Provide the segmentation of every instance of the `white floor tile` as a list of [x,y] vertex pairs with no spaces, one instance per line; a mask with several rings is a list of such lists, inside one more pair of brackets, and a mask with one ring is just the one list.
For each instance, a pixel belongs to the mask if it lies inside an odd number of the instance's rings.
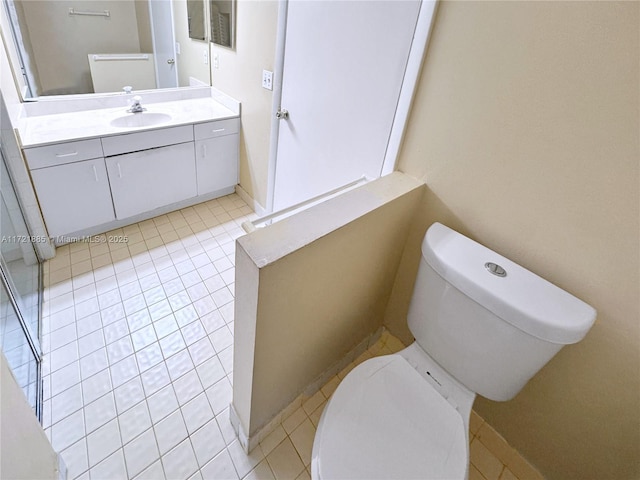
[[79,440],[85,435],[84,424],[84,418],[83,411],[79,410],[65,418],[51,427],[51,440],[53,448],[57,451],[62,451]]
[[68,479],[74,479],[84,472],[88,469],[88,458],[86,442],[85,438],[82,439],[61,452],[60,453],[68,470]]
[[155,330],[153,325],[149,324],[135,331],[131,335],[132,341],[136,351],[138,351],[146,347],[155,342],[156,342],[157,338]]
[[108,368],[88,378],[83,379],[82,383],[83,397],[85,404],[92,402],[112,390],[112,386]]
[[190,436],[196,457],[200,466],[203,466],[217,455],[221,451],[225,448],[226,444],[217,422],[213,419]]
[[128,478],[123,451],[124,450],[120,449],[112,454],[104,460],[89,470],[91,480],[111,480]]
[[190,441],[187,439],[162,457],[162,461],[167,479],[174,480],[186,480],[198,470],[198,465]]
[[105,340],[107,344],[111,343],[129,334],[128,326],[126,320],[122,318],[118,320],[105,326],[104,329]]
[[179,404],[184,405],[203,391],[203,389],[195,370],[193,370],[178,379],[173,384],[174,388]]
[[172,381],[176,381],[175,380],[194,368],[194,365],[192,361],[188,351],[185,349],[167,359],[166,360],[167,367]]
[[83,407],[82,394],[82,390],[80,385],[76,384],[63,392],[55,396],[51,400],[51,423],[54,424]]
[[276,480],[267,461],[264,458],[243,480]]
[[155,342],[136,353],[136,356],[140,372],[143,372],[158,364],[164,360],[160,346],[158,342]]
[[103,333],[101,328],[93,332],[78,339],[78,344],[79,354],[81,358],[105,346],[105,342]]
[[114,342],[107,346],[107,351],[108,357],[110,364],[114,364],[130,355],[134,353],[131,337],[127,336]]
[[204,480],[218,480],[222,479],[229,480],[234,480],[239,478],[236,471],[231,458],[227,450],[225,449],[201,469],[201,473]]
[[185,423],[190,434],[193,433],[208,422],[214,419],[214,414],[210,406],[206,395],[202,393],[181,407],[182,412]]
[[238,221],[252,211],[234,194],[116,230],[130,237],[129,246],[75,244],[59,250],[59,259],[66,250],[68,274],[61,270],[56,287],[45,286],[45,317],[43,322],[45,426],[52,443],[62,449],[69,467],[70,476],[82,480],[96,479],[233,478],[249,473],[249,478],[272,478],[266,459],[247,457],[240,449],[228,417],[233,363],[233,295],[235,238],[242,233]]
[[152,464],[137,476],[136,475],[135,480],[162,480],[166,478],[161,461],[159,460]]
[[189,346],[188,349],[193,360],[195,365],[198,365],[202,363],[215,355],[216,353],[208,337],[202,339]]
[[155,424],[174,411],[179,407],[177,399],[172,385],[170,384],[160,390],[156,393],[152,395],[147,399],[152,421]]
[[122,443],[118,423],[115,418],[87,436],[87,441],[89,464],[92,468],[117,450],[122,447]]
[[146,308],[133,314],[127,316],[127,320],[129,327],[129,329],[132,334],[143,327],[151,324],[151,316]]
[[[73,363],[56,371],[51,374],[50,383],[50,395],[57,395],[75,384],[81,382],[79,362],[73,362]],[[43,397],[47,398],[47,394]]]
[[153,429],[149,429],[141,435],[126,445],[124,448],[125,459],[129,476],[131,478],[135,476],[146,468],[152,463],[159,458],[159,454]]
[[102,323],[100,315],[98,312],[83,318],[77,321],[76,324],[78,336],[81,337],[85,336],[91,333],[102,329]]
[[217,356],[214,356],[197,367],[196,370],[203,386],[206,389],[213,385],[224,377],[226,374]]
[[84,409],[85,420],[85,424],[87,435],[117,416],[113,391],[103,396],[91,403],[86,405]]
[[85,356],[80,359],[81,375],[84,380],[107,368],[109,365],[106,348],[101,348]]
[[70,343],[52,351],[49,357],[51,372],[56,371],[78,360],[79,356],[78,351],[78,344],[76,340]]
[[207,389],[206,393],[212,408],[215,414],[218,415],[227,408],[228,408],[232,398],[232,387],[228,379],[225,377]]
[[142,382],[146,396],[150,396],[171,382],[165,363],[162,363],[148,370],[141,374]]
[[122,413],[130,408],[144,399],[145,395],[140,377],[136,377],[115,389],[114,392],[115,400],[118,413]]
[[111,377],[114,388],[115,388],[123,384],[137,376],[139,372],[135,356],[132,355],[116,363],[111,365],[110,369]]
[[143,401],[118,416],[118,420],[123,444],[126,444],[146,430],[151,427],[151,420],[146,401]]
[[228,451],[231,457],[237,473],[241,479],[244,477],[265,458],[260,448],[255,448],[248,456],[244,451],[238,440],[236,440],[228,447]]
[[164,357],[168,358],[182,350],[187,347],[180,331],[179,330],[165,337],[159,341]]
[[180,410],[177,410],[153,426],[161,455],[163,455],[173,448],[188,437],[188,433]]

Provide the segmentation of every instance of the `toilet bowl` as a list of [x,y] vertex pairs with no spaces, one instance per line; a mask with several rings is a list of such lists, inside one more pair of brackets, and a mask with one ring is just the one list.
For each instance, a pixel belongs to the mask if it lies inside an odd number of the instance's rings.
[[400,352],[367,360],[354,369],[344,378],[325,407],[314,438],[311,469],[313,479],[463,479],[467,477],[469,460],[468,443],[469,417],[476,393],[500,402],[513,398],[534,374],[565,345],[581,340],[595,321],[596,311],[585,303],[516,264],[437,222],[429,228],[422,244],[422,257],[409,311],[408,324],[417,341]]

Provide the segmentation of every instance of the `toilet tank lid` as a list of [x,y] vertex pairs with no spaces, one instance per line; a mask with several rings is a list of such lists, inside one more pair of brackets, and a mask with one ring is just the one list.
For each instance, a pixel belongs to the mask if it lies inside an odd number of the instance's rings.
[[[466,295],[505,321],[525,332],[540,339],[558,344],[569,344],[578,342],[584,337],[595,321],[596,311],[591,306],[519,265],[440,223],[434,223],[427,231],[422,244],[422,253],[425,260],[442,278]],[[499,265],[506,272],[506,276],[499,276],[490,271],[489,263]]]

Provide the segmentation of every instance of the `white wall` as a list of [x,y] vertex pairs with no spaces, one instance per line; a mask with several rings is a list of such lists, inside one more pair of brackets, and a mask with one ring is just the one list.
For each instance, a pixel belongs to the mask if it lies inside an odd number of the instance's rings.
[[31,408],[11,372],[4,355],[0,352],[0,478],[15,480],[54,480],[58,479],[58,458]]

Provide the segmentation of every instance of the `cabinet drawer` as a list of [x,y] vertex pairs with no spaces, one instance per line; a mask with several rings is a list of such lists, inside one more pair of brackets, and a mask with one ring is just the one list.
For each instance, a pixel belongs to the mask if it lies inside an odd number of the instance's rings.
[[191,125],[156,130],[126,134],[102,138],[102,145],[105,157],[144,150],[154,148],[193,141],[193,129]]
[[70,163],[88,159],[99,158],[103,156],[101,143],[99,139],[92,139],[79,141],[63,143],[39,147],[28,148],[24,149],[25,156],[30,169],[35,169]]
[[237,133],[239,132],[239,128],[240,122],[239,118],[234,118],[223,120],[198,124],[194,125],[195,140],[212,138]]

